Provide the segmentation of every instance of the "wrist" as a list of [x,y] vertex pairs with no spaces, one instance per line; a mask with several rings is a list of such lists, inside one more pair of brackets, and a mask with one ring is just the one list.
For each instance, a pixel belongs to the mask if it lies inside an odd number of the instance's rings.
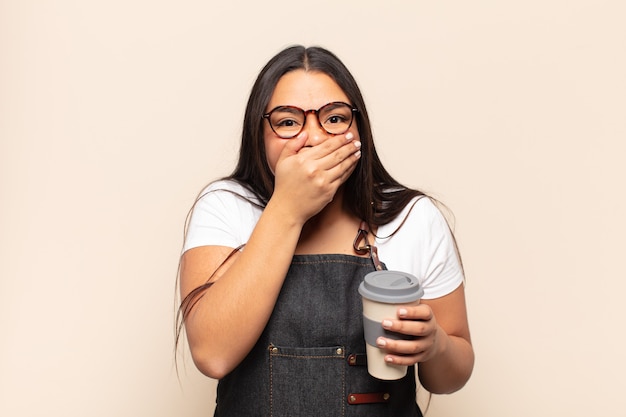
[[290,208],[289,204],[281,204],[280,199],[272,197],[268,202],[264,210],[264,215],[273,217],[275,219],[288,229],[296,228],[300,231],[308,219],[302,217],[298,211]]

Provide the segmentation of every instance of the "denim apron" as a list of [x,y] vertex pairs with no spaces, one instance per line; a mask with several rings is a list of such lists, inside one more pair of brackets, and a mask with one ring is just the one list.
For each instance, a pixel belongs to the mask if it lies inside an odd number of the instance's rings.
[[411,366],[404,378],[394,381],[382,381],[370,376],[367,371],[362,319],[362,301],[357,289],[365,275],[375,269],[371,258],[336,254],[318,255],[295,255],[270,319],[257,343],[240,365],[218,383],[215,417],[249,416],[278,417],[328,416],[369,417],[422,417],[416,402],[415,366]]

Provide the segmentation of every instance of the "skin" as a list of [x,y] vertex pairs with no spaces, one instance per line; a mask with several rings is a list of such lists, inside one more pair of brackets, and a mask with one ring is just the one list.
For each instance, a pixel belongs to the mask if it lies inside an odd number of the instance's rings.
[[[264,122],[264,140],[268,163],[275,176],[275,189],[245,248],[220,267],[232,248],[220,246],[206,246],[190,249],[183,256],[181,266],[181,293],[182,297],[201,284],[219,267],[212,279],[214,283],[188,317],[185,326],[193,360],[200,371],[210,377],[219,379],[231,372],[245,357],[254,345],[269,319],[294,254],[342,253],[358,256],[351,246],[360,221],[342,208],[343,184],[353,171],[360,157],[359,134],[355,124],[343,135],[329,135],[320,126],[314,114],[309,114],[302,132],[294,139],[280,139]],[[418,363],[421,384],[433,393],[453,392],[463,386],[470,376],[474,359],[469,334],[463,285],[450,294],[435,300],[423,300],[422,305],[398,310],[397,317],[391,317],[383,322],[383,326],[394,331],[417,336],[416,340],[398,341],[379,338],[378,345],[387,351],[386,361],[407,365]],[[316,109],[332,101],[350,101],[333,79],[322,73],[297,70],[286,74],[279,80],[266,111],[280,105],[292,105],[305,109]]]

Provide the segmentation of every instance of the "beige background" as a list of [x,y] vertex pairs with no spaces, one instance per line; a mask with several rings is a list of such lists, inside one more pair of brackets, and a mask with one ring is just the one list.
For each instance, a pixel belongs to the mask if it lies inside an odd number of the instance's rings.
[[124,0],[96,1],[0,0],[0,416],[208,416],[213,408],[214,383],[196,373],[188,358],[178,381],[173,366],[174,283],[186,212],[202,185],[234,168],[244,104],[259,67],[281,48],[292,43],[321,44],[336,52],[354,72],[368,103],[381,156],[395,176],[442,199],[456,213],[456,228],[466,267],[469,311],[477,359],[474,376],[462,392],[433,399],[429,416],[624,416],[624,336],[626,276],[624,266],[626,118],[626,7],[622,1],[395,1],[235,2]]

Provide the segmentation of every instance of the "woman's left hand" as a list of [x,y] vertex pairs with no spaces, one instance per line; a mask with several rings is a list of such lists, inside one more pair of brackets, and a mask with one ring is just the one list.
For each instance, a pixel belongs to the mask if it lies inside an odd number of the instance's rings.
[[397,308],[397,317],[383,320],[383,328],[399,333],[414,336],[415,340],[395,340],[383,337],[377,339],[377,345],[385,351],[385,360],[391,363],[401,365],[411,365],[419,363],[418,372],[420,382],[429,392],[439,394],[454,392],[464,386],[472,373],[474,358],[470,337],[465,304],[464,285],[460,286],[450,294],[434,299],[423,299],[418,306],[403,307]]
[[415,306],[398,308],[398,318],[382,320],[383,329],[416,337],[414,340],[396,340],[383,337],[379,337],[376,342],[378,347],[386,351],[385,360],[390,363],[401,365],[412,365],[419,362],[425,362],[436,356],[442,348],[442,344],[447,336],[438,324],[430,305],[422,304]]

